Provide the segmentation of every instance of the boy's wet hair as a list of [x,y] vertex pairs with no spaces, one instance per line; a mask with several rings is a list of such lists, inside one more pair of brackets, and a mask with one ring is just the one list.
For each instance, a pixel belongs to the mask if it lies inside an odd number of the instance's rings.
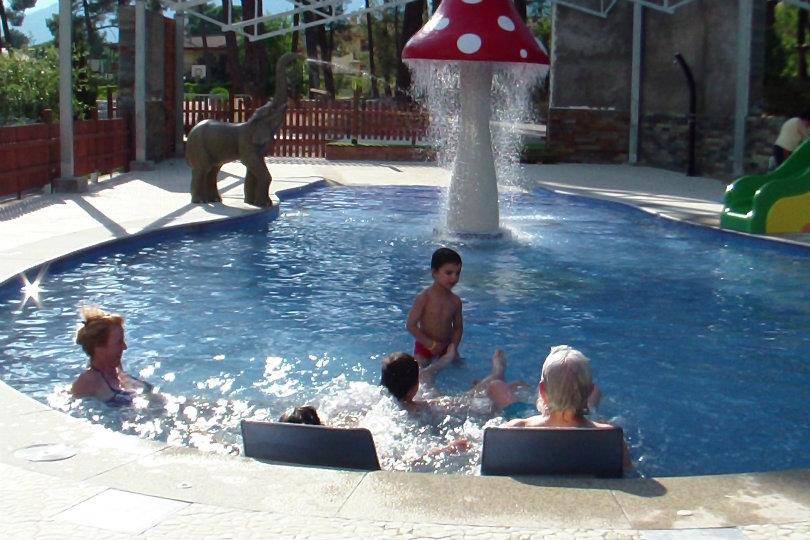
[[285,413],[279,418],[279,422],[315,425],[322,425],[322,424],[315,408],[311,406],[300,406],[295,408],[290,412]]
[[436,250],[433,254],[431,260],[431,270],[439,270],[442,265],[450,263],[462,265],[462,261],[460,255],[455,251],[449,248],[443,247]]
[[418,383],[419,379],[419,367],[414,357],[409,354],[402,352],[397,352],[389,355],[383,359],[381,367],[381,385],[387,388],[392,395],[398,400],[402,400]]

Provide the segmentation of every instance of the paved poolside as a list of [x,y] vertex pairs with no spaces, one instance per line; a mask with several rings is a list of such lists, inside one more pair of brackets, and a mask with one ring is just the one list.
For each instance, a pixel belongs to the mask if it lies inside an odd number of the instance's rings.
[[[651,539],[710,538],[810,538],[810,470],[697,477],[607,480],[449,476],[381,471],[370,473],[273,465],[242,458],[213,455],[122,435],[52,410],[0,382],[0,538],[31,538],[72,537],[110,539],[140,537],[191,538],[633,538]],[[125,174],[96,183],[88,194],[43,194],[0,206],[0,283],[12,278],[25,269],[73,252],[146,231],[242,216],[258,211],[240,202],[244,168],[235,163],[225,166],[219,185],[224,195],[222,205],[192,205],[188,194],[189,172],[182,160],[162,162],[155,171]],[[586,165],[526,165],[524,187],[540,185],[565,192],[611,199],[671,218],[716,227],[725,186],[720,181],[642,167]],[[333,162],[322,160],[270,160],[274,192],[303,187],[322,179],[341,184],[447,185],[447,174],[430,164]],[[49,443],[65,444],[78,452],[65,461],[29,462],[16,453],[22,447]],[[790,239],[810,244],[807,234]]]

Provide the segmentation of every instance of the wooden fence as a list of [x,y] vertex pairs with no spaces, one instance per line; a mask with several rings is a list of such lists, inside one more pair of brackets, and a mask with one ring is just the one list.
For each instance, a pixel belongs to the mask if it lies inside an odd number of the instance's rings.
[[[44,187],[60,176],[59,124],[47,122],[29,125],[0,127],[0,197],[16,194],[19,198],[23,192]],[[121,168],[126,169],[133,158],[130,131],[127,120],[120,118],[99,120],[95,111],[91,120],[74,121],[74,176],[83,176],[94,172],[108,173]]]
[[[419,107],[411,104],[395,105],[352,100],[320,101],[290,101],[283,125],[276,136],[268,155],[283,157],[324,157],[326,143],[333,140],[352,139],[372,139],[380,141],[407,141],[414,145],[426,136],[428,124],[427,114]],[[208,99],[188,100],[184,102],[184,126],[187,134],[198,121],[211,118],[224,122],[242,122],[251,116],[256,107],[251,99],[238,97],[229,101]]]

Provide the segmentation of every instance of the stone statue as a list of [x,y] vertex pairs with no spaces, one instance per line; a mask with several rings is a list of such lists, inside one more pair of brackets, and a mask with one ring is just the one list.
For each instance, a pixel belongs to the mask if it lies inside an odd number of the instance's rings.
[[257,109],[248,121],[241,123],[227,123],[209,119],[203,120],[194,126],[187,137],[186,160],[192,169],[191,192],[193,203],[221,202],[217,187],[217,177],[221,166],[228,162],[238,159],[247,167],[244,185],[244,201],[248,204],[263,207],[270,206],[269,188],[272,178],[264,161],[265,150],[283,123],[288,97],[287,68],[299,55],[295,53],[286,53],[276,63],[276,89],[274,98]]

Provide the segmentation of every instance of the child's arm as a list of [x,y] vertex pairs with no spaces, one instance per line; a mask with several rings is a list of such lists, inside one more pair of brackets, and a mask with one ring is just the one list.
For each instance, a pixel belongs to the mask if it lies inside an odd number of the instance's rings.
[[453,320],[453,332],[451,340],[451,343],[458,349],[461,340],[463,335],[463,326],[462,305],[461,301],[457,297],[457,308]]
[[436,348],[437,342],[430,337],[419,327],[419,323],[422,318],[427,301],[427,297],[424,293],[420,293],[414,300],[414,304],[408,316],[406,324],[406,328],[414,337],[417,341],[427,348],[432,351]]
[[444,355],[436,359],[429,365],[421,369],[419,373],[420,381],[425,384],[433,384],[436,374],[452,362],[456,356],[456,351],[455,346],[451,343]]

